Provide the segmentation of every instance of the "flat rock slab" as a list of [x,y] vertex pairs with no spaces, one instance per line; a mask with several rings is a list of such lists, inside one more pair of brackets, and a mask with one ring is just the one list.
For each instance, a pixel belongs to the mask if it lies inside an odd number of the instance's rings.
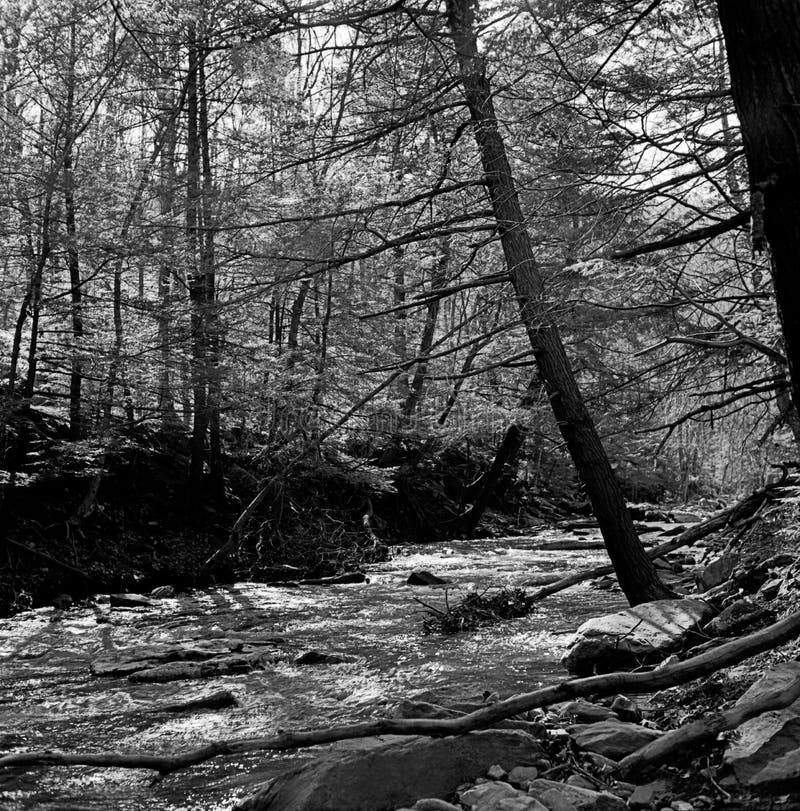
[[713,609],[706,601],[687,599],[672,599],[644,603],[612,614],[590,619],[578,628],[574,641],[562,658],[562,662],[570,672],[579,675],[620,670],[663,659],[669,652],[678,648],[686,637],[712,617]]
[[133,673],[164,663],[182,661],[200,661],[239,651],[243,645],[242,641],[237,639],[219,639],[215,640],[179,643],[168,645],[151,645],[118,651],[111,655],[102,656],[91,662],[90,671],[94,676],[101,677],[127,676]]
[[276,662],[278,657],[262,653],[251,653],[217,657],[203,661],[181,661],[171,662],[140,670],[129,675],[127,680],[137,683],[164,683],[173,681],[215,677],[229,674],[244,673],[263,668],[268,664]]
[[506,769],[546,756],[535,738],[523,732],[490,730],[455,737],[437,738],[415,737],[374,747],[366,751],[340,753],[327,756],[281,775],[258,793],[234,806],[237,811],[392,811],[403,806],[412,806],[418,799],[448,796],[461,784],[484,774],[495,763]]
[[577,746],[584,750],[597,753],[614,760],[619,760],[654,740],[662,735],[660,731],[647,728],[633,723],[613,720],[608,720],[595,723],[574,725],[568,728],[568,732]]
[[[738,781],[746,786],[757,785],[764,788],[773,785],[778,792],[784,785],[797,777],[797,770],[800,766],[800,699],[783,710],[769,711],[747,721],[737,728],[736,733],[729,742],[724,757],[724,763],[731,768]],[[737,701],[737,707],[762,700],[768,694],[786,689],[800,680],[800,661],[790,661],[778,665],[753,684]]]

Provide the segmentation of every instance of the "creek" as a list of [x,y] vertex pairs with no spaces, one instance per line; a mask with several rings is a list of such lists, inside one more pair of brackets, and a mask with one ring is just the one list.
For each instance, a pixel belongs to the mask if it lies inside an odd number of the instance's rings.
[[[543,600],[528,617],[448,637],[421,634],[422,607],[415,597],[437,606],[459,598],[468,590],[520,585],[533,578],[568,573],[606,560],[601,548],[566,551],[543,546],[579,540],[575,535],[549,530],[530,537],[467,541],[395,548],[392,560],[369,567],[367,583],[330,586],[277,587],[249,582],[162,599],[154,608],[110,608],[107,595],[95,604],[66,609],[42,608],[0,621],[0,751],[28,749],[163,751],[192,747],[213,739],[267,735],[276,731],[327,726],[387,715],[401,698],[418,698],[439,703],[480,698],[486,691],[506,695],[527,691],[563,675],[558,662],[573,630],[585,619],[626,605],[619,591],[602,591],[583,585]],[[159,779],[148,771],[78,767],[53,767],[0,771],[0,810],[35,809],[50,811],[222,811],[270,777],[328,747],[288,753],[260,753],[221,758]],[[261,637],[272,640],[279,657],[264,669],[204,679],[151,684],[91,676],[89,667],[99,657],[148,645],[239,637],[250,643]],[[235,694],[237,707],[176,713],[159,708],[223,688]],[[448,587],[413,587],[406,584],[408,574],[419,567],[449,580]],[[307,650],[336,655],[345,662],[298,665],[295,658]],[[360,745],[353,741],[332,745],[336,750]]]

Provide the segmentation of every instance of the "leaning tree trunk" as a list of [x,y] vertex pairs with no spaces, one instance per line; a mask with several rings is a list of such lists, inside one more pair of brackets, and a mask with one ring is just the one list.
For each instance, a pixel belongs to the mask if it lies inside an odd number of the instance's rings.
[[772,273],[777,305],[782,327],[795,407],[800,403],[800,311],[796,303],[796,282],[800,269],[800,14],[796,0],[718,0],[717,5],[727,50],[733,96],[740,123],[749,169],[754,247],[760,249],[765,238],[771,250]]
[[674,595],[661,582],[639,539],[595,426],[582,399],[558,330],[550,321],[543,295],[543,280],[534,255],[495,113],[490,84],[486,76],[484,63],[478,52],[475,30],[475,0],[447,0],[448,23],[456,51],[461,81],[470,112],[485,175],[485,181],[495,216],[506,261],[541,378],[546,388],[557,423],[591,503],[622,590],[632,605]]

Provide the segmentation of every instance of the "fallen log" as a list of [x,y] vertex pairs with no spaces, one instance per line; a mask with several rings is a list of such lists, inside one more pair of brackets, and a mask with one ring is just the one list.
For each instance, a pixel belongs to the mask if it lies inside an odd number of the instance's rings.
[[157,754],[110,752],[88,753],[51,751],[0,753],[0,767],[27,767],[39,765],[80,765],[156,770],[164,775],[221,756],[268,750],[277,751],[301,748],[348,739],[386,735],[409,735],[449,736],[492,727],[497,722],[534,709],[589,695],[601,696],[622,693],[642,693],[673,686],[710,674],[800,636],[800,611],[770,626],[695,657],[647,672],[620,672],[568,680],[500,701],[460,717],[448,719],[382,719],[327,728],[279,733],[273,736],[223,740],[173,754]]
[[694,746],[709,741],[714,741],[720,733],[737,728],[750,719],[772,710],[782,709],[792,704],[800,698],[800,677],[796,677],[792,682],[761,695],[758,699],[739,704],[725,711],[712,713],[667,733],[624,758],[619,763],[618,775],[626,780],[648,773],[663,764],[672,760],[675,754],[681,751],[691,751]]
[[[742,500],[711,517],[689,528],[674,538],[646,551],[647,557],[654,559],[685,546],[690,546],[699,540],[734,523],[748,518],[758,511],[769,498],[783,483],[768,485],[755,491]],[[606,564],[570,575],[545,586],[530,595],[530,600],[534,602],[591,579],[614,573],[614,567],[610,564]]]

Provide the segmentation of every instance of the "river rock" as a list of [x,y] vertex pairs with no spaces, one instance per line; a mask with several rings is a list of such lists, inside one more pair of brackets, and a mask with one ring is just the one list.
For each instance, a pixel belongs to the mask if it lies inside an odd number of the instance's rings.
[[625,801],[609,792],[599,792],[589,789],[544,779],[536,779],[530,786],[529,793],[536,798],[551,811],[626,811],[627,807]]
[[425,570],[413,570],[406,580],[408,585],[421,586],[433,586],[446,584],[448,581],[437,576]]
[[590,724],[580,724],[569,727],[568,732],[577,746],[582,749],[600,754],[617,761],[661,736],[662,732],[628,722],[624,722],[616,720],[609,720]]
[[665,780],[657,780],[641,785],[637,786],[628,798],[628,804],[631,809],[639,809],[655,807],[658,800],[671,792]]
[[733,554],[729,552],[722,555],[703,568],[700,572],[694,576],[700,590],[707,591],[727,581],[733,572],[738,558]]
[[92,675],[99,677],[128,676],[126,675],[167,662],[186,661],[200,661],[239,651],[242,647],[242,641],[221,639],[206,641],[144,646],[116,651],[112,654],[100,656],[91,663],[90,668]]
[[638,666],[645,662],[659,661],[681,644],[684,639],[712,616],[713,610],[709,604],[701,600],[683,599],[670,599],[645,603],[606,616],[590,619],[578,628],[574,641],[562,658],[562,662],[570,672],[579,675],[589,675],[594,672],[606,672]]
[[[769,711],[747,721],[737,728],[736,735],[729,741],[723,762],[732,769],[737,780],[744,785],[753,785],[752,780],[758,780],[760,785],[765,786],[772,782],[780,785],[787,768],[791,771],[793,759],[789,758],[779,769],[774,766],[800,747],[800,699],[782,710]],[[800,679],[800,662],[790,661],[776,666],[750,687],[737,701],[737,707],[757,700],[766,694],[786,688]],[[771,765],[772,771],[766,768]]]
[[267,664],[276,661],[276,657],[267,655],[263,653],[251,653],[217,657],[199,662],[176,661],[136,671],[128,676],[129,681],[139,683],[163,683],[180,680],[208,678],[237,673],[245,673],[262,668]]
[[175,588],[170,585],[163,585],[155,588],[150,592],[150,596],[158,599],[167,598],[171,598],[175,596]]
[[610,708],[620,720],[636,723],[642,720],[643,714],[640,706],[634,701],[623,695],[616,695],[612,701]]
[[189,699],[171,704],[167,704],[155,707],[152,711],[155,712],[176,713],[181,712],[193,712],[199,710],[210,709],[214,710],[237,706],[238,702],[232,692],[226,689],[223,689],[204,694],[201,694]]
[[518,788],[527,789],[532,781],[538,778],[538,770],[536,766],[516,766],[510,770],[507,776],[507,781]]
[[438,738],[416,737],[384,744],[362,751],[329,754],[283,774],[254,795],[236,805],[236,811],[392,811],[398,807],[411,805],[419,799],[453,794],[458,786],[485,773],[494,763],[507,769],[545,755],[535,738],[522,732],[490,730],[453,737]]
[[346,661],[351,661],[339,656],[314,650],[309,650],[297,656],[294,660],[295,665],[339,664],[343,663]]
[[139,607],[153,607],[158,604],[148,597],[138,594],[126,593],[110,594],[110,604],[111,608],[128,607],[132,608]]

